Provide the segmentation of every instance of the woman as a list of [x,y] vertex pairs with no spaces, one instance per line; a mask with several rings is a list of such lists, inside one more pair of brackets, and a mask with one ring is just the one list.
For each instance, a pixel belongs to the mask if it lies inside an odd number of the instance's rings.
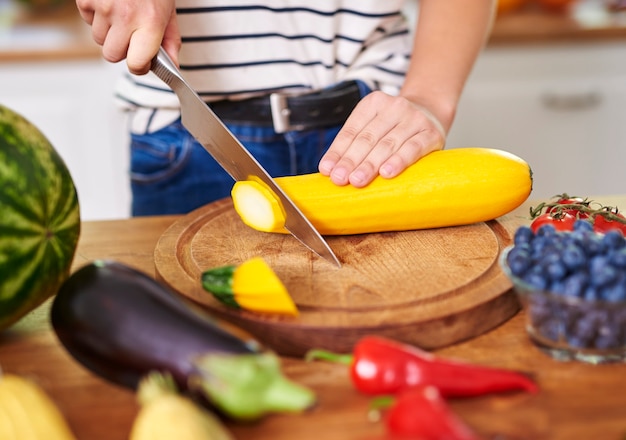
[[83,19],[92,26],[93,39],[102,46],[104,59],[115,63],[125,59],[130,73],[121,80],[117,96],[131,116],[131,174],[134,215],[183,213],[229,194],[233,181],[181,126],[178,100],[171,90],[149,72],[150,63],[161,45],[179,66],[185,78],[272,176],[307,173],[319,170],[338,185],[366,186],[376,175],[391,179],[421,157],[444,146],[446,132],[450,129],[464,84],[491,28],[495,5],[493,0],[420,0],[413,39],[402,11],[403,0],[324,0],[309,2],[302,0],[272,0],[261,2],[246,0],[76,0]]

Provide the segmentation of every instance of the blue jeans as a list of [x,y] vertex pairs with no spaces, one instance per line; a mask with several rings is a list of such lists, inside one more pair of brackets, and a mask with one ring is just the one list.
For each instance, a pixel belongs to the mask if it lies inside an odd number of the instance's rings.
[[[133,216],[176,214],[183,214],[216,200],[229,196],[234,181],[186,130],[179,120],[156,132],[144,135],[131,134],[131,183]],[[272,127],[264,127],[244,125],[227,125],[231,131],[267,171],[273,177],[317,172],[318,163],[342,126],[305,131],[277,134]],[[369,90],[366,85],[360,83],[363,97]]]

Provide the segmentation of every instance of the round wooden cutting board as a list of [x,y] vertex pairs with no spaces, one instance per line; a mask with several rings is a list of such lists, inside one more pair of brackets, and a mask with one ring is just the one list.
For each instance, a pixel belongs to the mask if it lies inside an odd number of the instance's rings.
[[[358,339],[367,334],[377,334],[414,344],[426,349],[437,348],[477,336],[507,320],[518,311],[519,305],[509,281],[499,268],[497,259],[501,250],[511,242],[517,223],[505,217],[493,221],[458,227],[413,231],[325,237],[342,264],[341,269],[311,252],[292,236],[259,232],[243,224],[228,198],[204,206],[179,219],[159,238],[154,255],[157,278],[183,296],[200,304],[214,314],[243,328],[282,355],[300,356],[312,348],[323,348],[339,352],[349,352]],[[227,308],[201,287],[201,275],[204,270],[229,264],[237,264],[256,256],[262,256],[284,283],[300,311],[297,318],[261,314]]]

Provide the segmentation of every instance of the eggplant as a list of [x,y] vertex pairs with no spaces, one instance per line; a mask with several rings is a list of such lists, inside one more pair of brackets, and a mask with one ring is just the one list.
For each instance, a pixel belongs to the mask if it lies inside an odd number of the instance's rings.
[[268,412],[287,412],[301,411],[313,405],[315,397],[312,391],[289,380],[282,373],[278,356],[244,331],[214,318],[198,307],[187,302],[164,285],[140,271],[115,261],[97,260],[78,269],[63,283],[53,301],[50,316],[52,327],[62,345],[82,365],[100,377],[124,387],[136,389],[143,377],[154,371],[168,372],[182,390],[202,395],[215,408],[233,419],[256,419]]

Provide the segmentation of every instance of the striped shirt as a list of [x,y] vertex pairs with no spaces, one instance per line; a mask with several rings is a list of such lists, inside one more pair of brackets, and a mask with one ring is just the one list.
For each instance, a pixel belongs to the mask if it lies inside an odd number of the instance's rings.
[[[179,59],[182,75],[206,102],[225,99],[235,100],[264,95],[278,91],[288,92],[320,89],[347,80],[360,79],[374,89],[382,90],[390,94],[397,94],[409,64],[411,45],[408,25],[401,11],[404,0],[269,0],[261,3],[257,0],[178,0],[176,10],[182,41]],[[118,84],[116,95],[124,108],[138,110],[132,126],[134,132],[154,131],[179,117],[179,103],[174,93],[153,74],[139,76],[125,74]]]

